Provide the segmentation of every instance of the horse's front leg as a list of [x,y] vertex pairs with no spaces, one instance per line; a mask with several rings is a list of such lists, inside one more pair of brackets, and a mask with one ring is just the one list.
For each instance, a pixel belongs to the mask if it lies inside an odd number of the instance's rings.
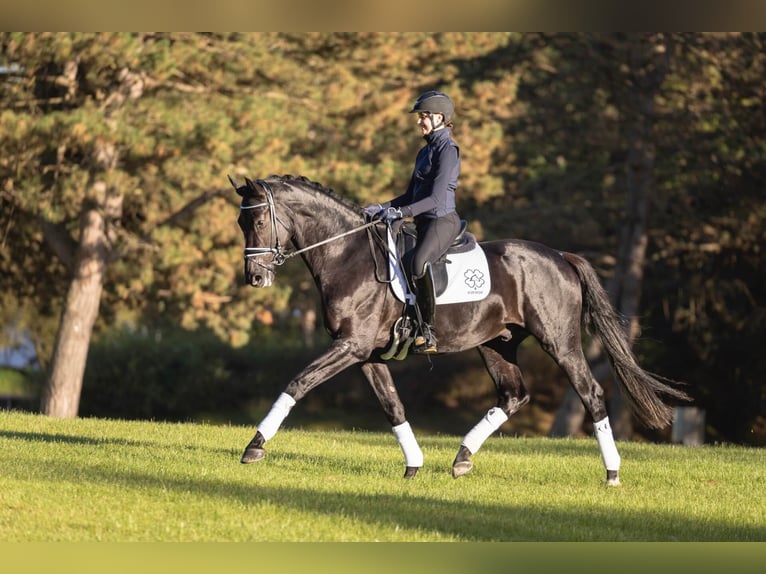
[[335,340],[325,352],[313,361],[291,381],[275,401],[266,417],[259,423],[257,433],[247,446],[240,461],[245,464],[260,461],[265,455],[264,443],[274,436],[294,405],[312,389],[346,368],[364,360],[369,356],[369,352],[362,349],[350,339],[345,338]]
[[418,471],[423,465],[423,455],[412,430],[406,419],[403,405],[396,389],[388,366],[379,362],[368,362],[361,366],[362,372],[370,384],[383,408],[405,457],[405,469],[404,478],[414,478]]

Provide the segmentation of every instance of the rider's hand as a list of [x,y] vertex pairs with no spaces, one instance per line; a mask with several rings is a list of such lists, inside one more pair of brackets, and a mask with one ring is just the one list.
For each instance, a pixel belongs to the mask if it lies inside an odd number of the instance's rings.
[[363,208],[363,211],[368,220],[372,220],[376,218],[376,216],[380,213],[383,208],[379,203],[375,205],[371,205]]
[[393,207],[389,207],[382,211],[380,218],[386,223],[390,223],[403,218],[403,214],[401,210],[397,208]]

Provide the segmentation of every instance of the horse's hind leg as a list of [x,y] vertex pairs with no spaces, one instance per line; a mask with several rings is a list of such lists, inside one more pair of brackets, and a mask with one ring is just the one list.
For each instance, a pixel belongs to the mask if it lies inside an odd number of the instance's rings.
[[594,377],[588,365],[579,343],[575,348],[566,353],[558,353],[546,348],[549,353],[565,372],[592,418],[594,425],[594,431],[606,471],[606,486],[616,486],[620,485],[619,472],[621,459],[617,450],[607,414],[603,390]]
[[470,457],[476,453],[484,442],[513,414],[529,401],[529,396],[520,370],[516,363],[516,350],[518,345],[516,341],[510,344],[496,340],[479,347],[478,349],[485,365],[496,386],[498,398],[497,407],[491,408],[483,418],[468,433],[463,440],[452,467],[452,477],[457,478],[469,472],[474,467]]

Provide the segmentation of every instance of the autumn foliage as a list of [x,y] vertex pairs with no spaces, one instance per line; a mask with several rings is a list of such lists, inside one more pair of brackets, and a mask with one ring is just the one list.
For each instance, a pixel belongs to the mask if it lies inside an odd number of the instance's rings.
[[[303,174],[364,205],[401,193],[420,142],[408,107],[421,91],[434,88],[449,92],[457,107],[454,136],[460,146],[463,169],[458,210],[479,238],[522,237],[586,255],[607,281],[619,272],[621,233],[631,223],[626,198],[642,165],[647,165],[645,248],[636,314],[642,330],[635,347],[646,368],[689,383],[692,394],[707,410],[711,438],[763,444],[766,440],[765,319],[766,175],[766,36],[758,34],[278,33],[226,34],[137,34],[1,33],[0,48],[0,321],[34,340],[42,370],[54,374],[68,308],[77,315],[72,290],[82,289],[94,320],[80,346],[127,331],[153,337],[169,327],[207,331],[235,350],[262,338],[314,336],[295,328],[298,314],[319,312],[310,281],[299,263],[285,267],[275,288],[255,291],[241,284],[242,259],[235,200],[225,176],[263,177],[275,173]],[[646,163],[636,165],[635,143]],[[79,395],[76,371],[68,380]]]

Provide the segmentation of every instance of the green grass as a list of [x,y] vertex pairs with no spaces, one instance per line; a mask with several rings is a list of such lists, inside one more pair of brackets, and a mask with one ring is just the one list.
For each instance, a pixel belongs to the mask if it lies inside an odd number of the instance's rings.
[[0,541],[766,541],[766,450],[731,446],[687,447],[618,442],[623,461],[621,488],[606,488],[596,440],[492,437],[474,458],[475,471],[460,480],[451,479],[449,470],[460,441],[458,436],[419,436],[427,463],[414,481],[401,480],[404,464],[399,447],[391,433],[283,430],[267,445],[268,458],[254,465],[240,465],[239,456],[255,430],[247,427],[83,419],[59,420],[25,413],[1,411],[0,416]]

